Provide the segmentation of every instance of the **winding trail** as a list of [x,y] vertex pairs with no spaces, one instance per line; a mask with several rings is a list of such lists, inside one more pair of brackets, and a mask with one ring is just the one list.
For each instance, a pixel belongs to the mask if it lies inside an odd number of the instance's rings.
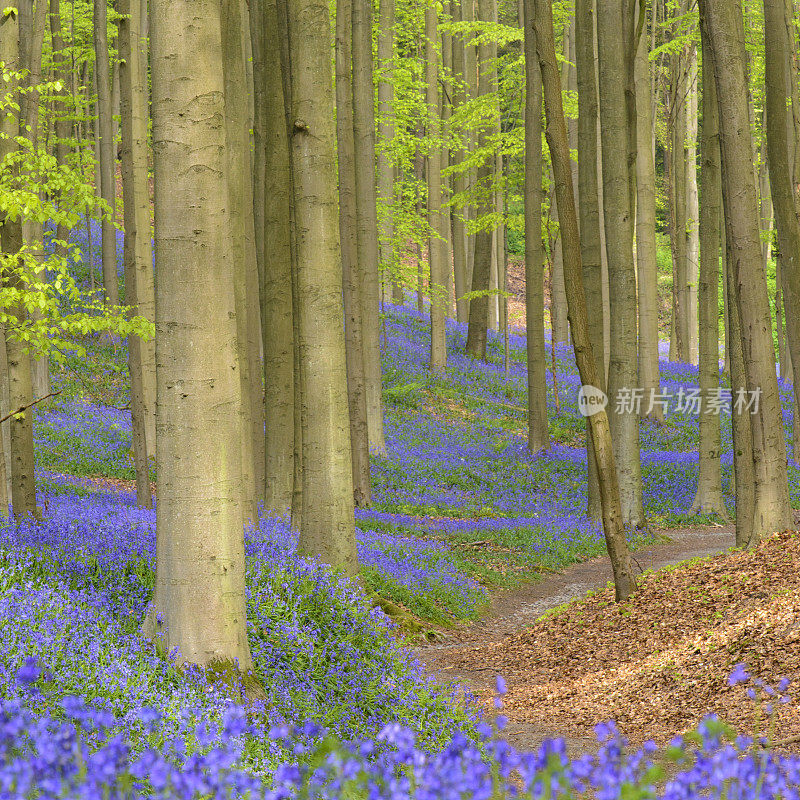
[[[583,596],[589,591],[604,587],[613,578],[608,556],[601,556],[565,568],[562,572],[548,575],[535,582],[496,594],[487,613],[476,621],[445,632],[443,640],[415,647],[413,652],[436,679],[444,683],[456,682],[479,694],[492,693],[497,672],[475,649],[503,641],[533,623],[548,610]],[[634,551],[632,555],[640,572],[659,569],[689,559],[710,556],[723,552],[735,544],[735,530],[733,525],[663,530],[656,530],[656,534],[669,540]],[[516,747],[527,750],[535,749],[544,738],[562,735],[558,730],[517,722],[511,717],[503,737]],[[571,752],[595,747],[594,739],[566,738]]]

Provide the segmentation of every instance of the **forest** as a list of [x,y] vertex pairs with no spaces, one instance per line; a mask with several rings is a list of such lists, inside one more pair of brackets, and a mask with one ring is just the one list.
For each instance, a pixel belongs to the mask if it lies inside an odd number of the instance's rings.
[[800,3],[786,0],[17,0],[0,14],[0,799],[261,798],[268,800],[800,799],[800,385],[792,374],[800,359]]

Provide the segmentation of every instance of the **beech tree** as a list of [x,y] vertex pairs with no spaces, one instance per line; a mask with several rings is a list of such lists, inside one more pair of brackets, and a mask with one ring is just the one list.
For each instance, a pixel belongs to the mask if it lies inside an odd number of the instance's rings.
[[159,279],[156,286],[157,472],[157,542],[155,587],[143,630],[168,652],[177,647],[179,660],[206,665],[225,663],[246,672],[252,666],[246,628],[243,524],[246,514],[241,479],[243,438],[234,280],[232,229],[227,225],[229,201],[226,147],[223,15],[232,11],[225,0],[152,0],[151,63],[153,82],[152,108],[155,193],[155,260]]

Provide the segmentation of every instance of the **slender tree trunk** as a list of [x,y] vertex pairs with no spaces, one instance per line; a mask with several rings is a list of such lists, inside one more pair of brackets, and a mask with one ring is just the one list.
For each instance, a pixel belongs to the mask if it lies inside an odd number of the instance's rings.
[[339,230],[341,246],[348,396],[353,473],[354,499],[356,507],[367,507],[371,500],[368,432],[360,285],[357,264],[356,188],[353,123],[352,62],[352,0],[339,0],[336,9],[336,113],[339,183]]
[[[124,229],[123,256],[125,280],[125,302],[135,314],[145,314],[144,308],[139,305],[139,284],[143,281],[140,273],[149,272],[152,277],[152,249],[150,234],[150,211],[147,166],[147,129],[142,127],[144,105],[139,58],[139,14],[132,11],[131,0],[119,0],[118,42],[120,62],[121,155]],[[148,455],[155,450],[154,431],[149,441],[147,435],[147,400],[145,396],[144,377],[145,343],[138,337],[131,335],[128,339],[128,363],[130,378],[133,450],[136,479],[137,505],[146,508],[152,508],[152,498],[150,488]],[[149,311],[152,316],[154,309],[151,304]]]
[[379,135],[380,141],[377,154],[378,198],[380,205],[380,225],[379,248],[380,262],[386,284],[392,286],[392,297],[395,302],[402,302],[402,289],[396,278],[397,268],[395,251],[393,211],[394,183],[393,159],[389,158],[395,134],[393,114],[394,92],[393,82],[394,74],[394,52],[395,0],[381,0],[379,8],[378,47],[377,52],[378,66],[378,91]]
[[259,285],[262,326],[262,345],[265,381],[264,407],[265,419],[265,509],[280,515],[291,510],[295,487],[295,429],[295,370],[292,285],[292,255],[290,221],[292,204],[287,133],[281,60],[281,44],[275,0],[251,0],[251,32],[254,42],[254,84],[257,88],[255,114],[256,126],[261,132],[262,145],[256,152],[256,165],[263,159],[263,195],[257,181],[255,198],[262,198],[258,210],[263,222]]
[[241,453],[242,463],[241,474],[245,519],[255,521],[263,483],[263,454],[256,459],[254,451],[257,441],[263,442],[261,367],[258,355],[260,322],[250,316],[258,312],[251,301],[258,296],[258,285],[254,238],[249,129],[245,59],[242,35],[244,20],[243,0],[223,0],[223,33],[226,125],[228,166],[228,211],[233,243],[234,287],[241,400],[242,434]]
[[336,185],[334,109],[329,36],[330,26],[328,4],[323,0],[280,0],[286,24],[281,35],[289,47],[284,68],[290,90],[288,107],[290,153],[296,237],[297,335],[301,357],[299,365],[302,397],[314,400],[303,404],[302,427],[302,487],[303,501],[299,553],[317,557],[354,577],[358,572],[353,507],[352,469],[348,419],[341,264]]
[[[547,124],[546,133],[554,169],[565,253],[565,282],[574,351],[582,384],[597,386],[595,361],[589,334],[582,280],[581,259],[577,218],[574,201],[569,148],[554,44],[551,0],[526,0],[526,20],[533,20],[533,27],[529,21],[525,31],[525,36],[534,36],[542,74]],[[609,421],[603,407],[588,417],[600,479],[604,533],[614,575],[616,600],[623,601],[635,590],[635,581],[626,540]]]
[[611,355],[608,378],[608,392],[611,409],[610,422],[613,433],[624,523],[640,528],[645,526],[643,505],[638,433],[638,409],[625,404],[625,391],[637,385],[637,367],[635,272],[633,254],[633,224],[628,157],[629,149],[628,131],[629,117],[626,100],[627,45],[620,22],[633,12],[626,0],[606,0],[598,5],[597,21],[600,74],[599,108],[601,123],[602,163],[604,195],[604,222],[609,270],[611,317]]
[[686,167],[687,163],[685,147],[686,137],[686,75],[683,52],[673,55],[673,85],[670,117],[672,121],[670,162],[671,220],[670,232],[672,237],[673,271],[673,327],[674,351],[670,356],[671,360],[688,361],[689,318],[688,313],[688,277],[686,273]]
[[[53,66],[54,78],[61,81],[63,86],[62,92],[66,93],[70,82],[69,58],[63,39],[60,0],[50,0],[50,25],[53,56]],[[58,165],[63,167],[67,162],[69,151],[70,128],[69,113],[65,103],[63,101],[55,103],[54,128],[54,154]],[[56,234],[56,240],[65,243],[69,240],[69,228],[64,224],[60,222]],[[56,244],[56,250],[62,257],[67,255],[67,249],[66,244]]]
[[[595,53],[594,4],[592,0],[576,0],[576,57],[578,96],[578,188],[582,269],[590,338],[594,355],[598,389],[606,390],[603,282],[603,259],[604,243],[601,234],[598,175],[598,119]],[[602,517],[600,491],[590,432],[591,423],[587,418],[587,459],[588,481],[587,513],[590,518],[600,521]]]
[[533,455],[550,446],[547,409],[546,359],[544,335],[544,256],[542,244],[542,97],[541,74],[534,37],[528,34],[524,17],[526,4],[520,0],[520,24],[526,31],[524,39],[524,52],[526,76],[525,111],[525,176],[524,193],[525,237],[525,289],[528,417],[528,449]]
[[[242,428],[235,308],[232,233],[229,226],[223,62],[222,3],[216,0],[152,0],[153,141],[155,189],[155,256],[158,275],[156,312],[158,409],[157,414],[157,561],[154,594],[143,630],[168,652],[177,646],[180,660],[205,665],[222,663],[246,672],[252,667],[246,628],[241,452]],[[191,203],[176,202],[176,198],[192,198]]]
[[701,23],[706,26],[710,53],[714,69],[720,118],[720,129],[723,194],[729,250],[729,267],[735,277],[746,382],[751,401],[758,397],[759,405],[756,413],[750,413],[753,448],[754,480],[754,507],[750,543],[757,543],[763,536],[786,528],[791,522],[788,487],[785,441],[776,375],[769,306],[761,256],[759,226],[745,68],[743,19],[739,0],[703,0],[700,5]]
[[379,259],[375,164],[375,131],[372,38],[372,0],[353,0],[352,11],[353,39],[353,88],[355,151],[356,203],[358,237],[358,266],[360,278],[366,394],[370,444],[373,451],[382,455],[386,450],[383,428],[382,387],[381,381],[379,295]]
[[686,350],[687,359],[693,364],[698,364],[698,287],[699,265],[699,201],[697,179],[698,96],[698,70],[696,49],[693,44],[690,50],[687,74],[687,104],[686,127],[687,131],[686,148],[686,234],[687,312],[688,342]]
[[[766,107],[766,133],[770,174],[770,188],[777,229],[778,248],[780,253],[777,283],[781,290],[783,304],[786,310],[786,326],[787,342],[792,364],[800,363],[800,242],[800,226],[797,215],[798,204],[793,185],[791,155],[795,150],[794,127],[788,113],[791,96],[791,79],[787,67],[791,64],[787,44],[784,4],[782,0],[764,0]],[[800,399],[800,381],[794,380],[795,412]],[[782,337],[779,306],[780,298],[776,297],[779,345]]]
[[[150,196],[148,164],[149,99],[147,89],[147,66],[146,53],[142,49],[142,34],[137,4],[123,0],[131,18],[120,22],[120,56],[123,62],[120,67],[123,149],[129,149],[131,161],[128,182],[128,196],[123,198],[126,211],[129,204],[135,212],[129,220],[135,245],[132,257],[134,261],[130,266],[130,279],[136,281],[135,296],[139,313],[151,322],[155,321],[155,305],[151,225]],[[147,441],[147,454],[155,454],[155,341],[139,341],[145,430]],[[127,240],[129,226],[125,224],[125,235]]]
[[115,208],[115,162],[109,65],[109,51],[107,39],[107,9],[106,0],[93,0],[93,18],[98,117],[100,196],[111,208],[111,217],[103,219],[101,228],[102,234],[102,256],[103,278],[106,300],[109,305],[119,305],[119,293],[115,230],[113,220]]
[[[462,299],[469,289],[467,263],[467,236],[465,223],[466,207],[453,209],[452,222],[452,243],[456,305],[456,317],[459,322],[467,323],[469,314],[469,301]],[[452,38],[454,86],[453,84],[453,108],[454,114],[466,101],[466,55],[465,38],[463,33]],[[466,191],[468,183],[468,172],[458,171],[453,176],[453,189],[455,194],[460,194]],[[465,2],[456,2],[454,6],[454,21],[463,22],[466,18]],[[451,153],[454,164],[464,159],[464,149]]]
[[[481,294],[470,301],[468,330],[466,352],[472,358],[486,360],[487,331],[489,322],[489,296],[492,254],[492,234],[484,225],[475,233],[471,291]],[[478,57],[479,65],[478,96],[485,97],[496,90],[495,60],[496,56],[496,44],[484,40],[479,46]],[[490,156],[478,167],[476,180],[479,197],[476,212],[479,219],[493,212],[493,198],[494,160]],[[486,23],[495,20],[495,0],[479,0],[479,18]],[[489,126],[485,123],[479,134],[479,147],[486,147],[490,133]]]
[[658,293],[656,219],[656,176],[651,123],[652,115],[652,99],[650,85],[650,70],[648,56],[648,37],[642,34],[637,50],[635,66],[636,86],[638,155],[636,163],[636,183],[637,191],[636,214],[636,245],[639,335],[638,362],[639,385],[644,395],[642,414],[658,422],[663,422],[663,408],[650,400],[661,392],[659,368],[658,335]]
[[429,148],[426,165],[428,193],[428,222],[431,232],[429,240],[429,258],[430,272],[429,293],[431,305],[431,338],[430,367],[435,370],[443,370],[447,362],[445,321],[447,270],[447,259],[442,198],[441,155],[439,105],[438,35],[437,30],[438,21],[436,7],[429,4],[425,10],[426,103],[427,107]]
[[704,46],[703,58],[702,89],[704,98],[701,145],[701,186],[703,198],[699,221],[700,247],[699,290],[699,386],[702,397],[699,420],[699,464],[697,490],[691,510],[704,514],[715,513],[727,521],[727,512],[722,493],[720,414],[711,408],[710,400],[719,394],[719,311],[718,307],[721,194],[719,135],[719,122],[714,78]]

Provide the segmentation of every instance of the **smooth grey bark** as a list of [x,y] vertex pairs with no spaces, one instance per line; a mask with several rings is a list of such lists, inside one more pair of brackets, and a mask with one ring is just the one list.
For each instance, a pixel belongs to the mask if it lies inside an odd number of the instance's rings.
[[394,171],[390,153],[395,135],[393,113],[394,92],[393,79],[394,75],[395,0],[380,0],[379,11],[377,57],[378,87],[378,123],[379,145],[377,149],[377,162],[378,198],[380,205],[379,257],[385,286],[392,286],[392,299],[396,302],[402,302],[403,297],[402,288],[396,277],[398,266],[396,262],[393,211],[394,187]]
[[[465,207],[455,207],[452,216],[452,247],[457,321],[464,323],[468,322],[469,302],[463,298],[469,288],[468,278],[467,251],[468,237],[466,231],[465,219],[468,212]],[[452,38],[453,64],[453,108],[454,114],[466,101],[466,48],[464,35],[456,35]],[[453,176],[453,190],[455,194],[462,194],[467,190],[469,171],[457,170]],[[453,7],[453,20],[462,23],[466,18],[466,2],[454,2]],[[463,160],[465,152],[464,148],[451,152],[451,160],[455,164]]]
[[[597,387],[605,392],[606,386],[603,256],[605,246],[602,234],[598,164],[600,156],[598,144],[598,108],[595,54],[594,5],[593,0],[576,0],[576,60],[578,95],[578,200],[583,287],[586,300],[589,334],[595,358]],[[590,423],[587,419],[587,471],[588,476],[587,513],[590,518],[600,521],[602,516],[599,484],[589,428]]]
[[[466,353],[473,358],[486,360],[487,331],[489,323],[489,295],[492,257],[493,249],[491,232],[484,225],[474,234],[474,242],[471,284],[471,292],[479,294],[470,301]],[[492,188],[495,164],[493,158],[487,158],[477,169],[475,188],[478,198],[475,216],[479,219],[493,212],[494,196]],[[485,96],[495,91],[497,78],[494,64],[497,53],[496,43],[483,40],[478,48],[479,71],[477,92],[479,96]],[[485,22],[495,21],[496,7],[494,0],[479,0],[479,19]],[[479,147],[485,147],[491,132],[485,123],[479,133]]]
[[356,188],[353,121],[352,64],[352,0],[339,0],[336,9],[336,38],[335,45],[337,146],[339,185],[339,227],[342,266],[348,401],[354,499],[355,507],[367,507],[371,501],[368,424],[364,363],[361,291],[357,262]]
[[157,424],[157,543],[155,588],[142,631],[168,653],[177,648],[179,661],[204,665],[227,665],[246,673],[252,666],[246,628],[241,441],[243,437],[238,359],[232,232],[227,223],[229,198],[227,175],[223,23],[221,0],[151,0],[152,101],[155,203],[156,314]]
[[254,198],[263,226],[257,224],[256,233],[260,231],[261,247],[257,246],[259,277],[259,296],[261,309],[263,365],[265,380],[264,406],[265,420],[265,509],[283,515],[291,510],[296,488],[299,496],[300,481],[295,481],[295,436],[295,347],[293,327],[292,251],[290,225],[291,194],[288,144],[281,59],[281,44],[275,0],[251,0],[251,33],[254,57],[254,84],[257,88],[254,118],[258,134],[256,160],[259,176],[263,159],[263,185],[256,180]]
[[355,532],[351,457],[348,416],[340,244],[339,239],[335,155],[335,132],[328,3],[323,0],[281,0],[279,6],[286,22],[281,35],[287,46],[283,66],[288,85],[289,137],[295,231],[296,330],[300,354],[299,371],[302,396],[302,508],[299,553],[317,557],[354,577],[358,572]]
[[701,23],[706,26],[708,47],[713,62],[719,108],[723,197],[729,253],[729,268],[735,278],[735,299],[740,318],[742,350],[747,391],[759,394],[758,412],[750,414],[753,449],[754,483],[754,507],[748,544],[756,544],[763,536],[787,528],[791,522],[789,499],[785,441],[775,367],[774,347],[771,332],[771,320],[761,253],[753,155],[748,106],[748,87],[745,68],[743,19],[740,0],[703,0],[700,5]]
[[372,41],[372,0],[353,0],[352,11],[353,39],[353,82],[356,207],[358,235],[358,266],[361,288],[361,304],[368,425],[371,449],[378,454],[384,454],[386,450],[383,426],[382,385],[381,379],[379,295],[380,289],[378,231],[375,166],[376,162]]
[[661,392],[659,365],[658,338],[658,290],[656,224],[656,175],[652,131],[652,98],[651,94],[648,37],[642,34],[636,54],[635,71],[637,113],[636,118],[638,153],[636,161],[636,249],[639,335],[638,344],[638,365],[639,387],[643,390],[644,396],[642,415],[661,423],[664,417],[661,405],[650,402],[652,397]]
[[[130,306],[133,314],[144,314],[144,309],[139,304],[139,283],[143,282],[139,272],[150,273],[150,286],[152,292],[152,250],[150,232],[150,212],[147,165],[147,127],[141,127],[145,104],[140,80],[141,68],[139,61],[139,16],[132,7],[131,0],[119,0],[118,42],[120,62],[121,159],[124,227],[123,256],[125,283],[125,304]],[[136,477],[137,506],[152,508],[148,456],[155,451],[154,429],[148,442],[147,432],[147,405],[144,382],[144,344],[138,336],[129,336],[128,341],[128,364],[130,379],[133,454]],[[149,407],[154,419],[155,405]],[[152,315],[154,311],[152,304],[149,310]]]
[[[525,173],[524,196],[525,246],[525,288],[528,424],[528,450],[534,455],[550,446],[547,409],[546,359],[544,333],[544,256],[542,240],[542,96],[541,73],[534,38],[526,34],[523,42],[525,65]],[[526,30],[525,3],[520,0],[520,25]]]
[[426,99],[429,147],[426,162],[426,174],[428,191],[427,212],[430,231],[429,242],[429,261],[430,277],[429,284],[431,340],[430,353],[430,367],[434,370],[443,370],[447,361],[445,319],[445,310],[449,300],[446,295],[447,275],[447,253],[442,204],[441,145],[440,141],[441,125],[439,106],[439,91],[438,20],[436,6],[430,5],[425,8],[425,53]]
[[702,78],[703,108],[701,146],[701,189],[704,202],[700,208],[699,229],[700,244],[699,260],[698,332],[699,387],[702,396],[699,420],[699,464],[697,489],[691,510],[704,514],[717,514],[727,521],[728,515],[722,492],[720,415],[709,407],[710,399],[718,394],[720,386],[719,375],[719,312],[718,308],[721,201],[721,175],[719,141],[719,121],[713,72],[709,67],[710,57],[704,54]]
[[626,16],[632,18],[633,10],[627,0],[604,0],[597,8],[597,24],[600,79],[599,110],[601,133],[605,236],[608,261],[610,297],[610,360],[608,378],[609,414],[614,443],[624,523],[639,528],[645,527],[639,450],[638,415],[635,408],[624,407],[624,391],[637,385],[636,295],[633,250],[633,217],[629,155],[629,126],[631,122],[626,97],[629,62],[626,50],[630,43],[625,41]]
[[690,49],[687,74],[686,159],[686,261],[688,334],[687,357],[691,364],[698,364],[698,287],[699,265],[699,200],[697,176],[698,98],[698,69],[696,49],[693,45]]
[[[577,214],[575,209],[570,161],[570,153],[554,44],[551,0],[526,0],[526,20],[534,20],[526,25],[525,35],[534,36],[542,74],[547,123],[546,134],[553,164],[565,252],[565,283],[573,346],[582,383],[597,386],[595,359],[590,341],[583,288]],[[624,524],[609,421],[603,408],[588,417],[591,423],[590,431],[600,478],[604,533],[614,576],[616,600],[621,602],[628,598],[636,586],[624,529]]]
[[[63,87],[62,92],[66,92],[71,80],[68,52],[65,47],[63,38],[60,0],[50,0],[50,27],[54,78],[62,82]],[[69,152],[70,127],[69,112],[63,101],[54,103],[54,144],[53,149],[57,164],[61,166],[67,163]],[[69,230],[65,224],[60,223],[56,233],[56,241],[66,243],[69,238]],[[67,255],[66,244],[56,244],[56,250],[62,257]]]
[[119,305],[119,288],[117,268],[116,238],[113,220],[115,209],[115,165],[108,40],[107,42],[107,9],[106,0],[93,0],[93,22],[97,92],[99,160],[100,196],[110,207],[111,218],[105,217],[101,223],[103,280],[107,304],[112,305]]

